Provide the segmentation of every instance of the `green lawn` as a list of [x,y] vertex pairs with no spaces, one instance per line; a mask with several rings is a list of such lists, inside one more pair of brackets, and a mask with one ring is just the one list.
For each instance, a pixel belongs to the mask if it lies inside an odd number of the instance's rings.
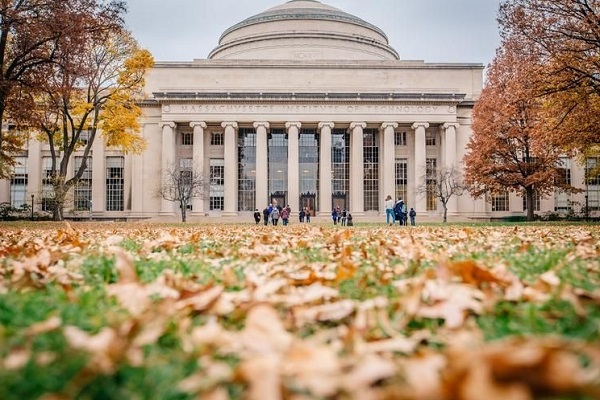
[[66,223],[62,224],[13,223],[0,225],[0,399],[180,399],[269,398],[302,399],[422,399],[589,399],[600,398],[600,227],[595,225],[491,224],[428,225],[412,228],[365,224],[350,228],[321,225],[264,226],[223,224],[219,225]]

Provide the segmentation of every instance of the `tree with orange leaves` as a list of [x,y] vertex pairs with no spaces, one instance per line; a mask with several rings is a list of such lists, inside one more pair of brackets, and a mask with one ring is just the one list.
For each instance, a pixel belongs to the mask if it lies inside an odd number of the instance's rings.
[[538,70],[535,76],[539,90],[538,95],[543,98],[543,119],[547,127],[547,134],[565,150],[581,156],[600,152],[600,2],[593,0],[507,0],[500,7],[499,20],[503,39],[517,41],[524,45],[512,49],[534,59],[545,67]]
[[19,126],[14,124],[20,119],[23,110],[18,104],[23,90],[28,90],[35,87],[46,78],[42,73],[48,66],[58,62],[57,58],[60,46],[65,45],[76,47],[84,37],[97,36],[124,23],[122,16],[126,9],[124,1],[120,0],[101,1],[97,0],[44,1],[34,0],[2,0],[0,4],[0,122],[3,126],[8,121],[11,126],[15,125],[17,129],[6,131],[0,130],[0,177],[7,177],[14,162],[14,154],[20,150],[25,138],[20,133]]
[[534,56],[528,56],[526,52],[516,51],[521,44],[515,41],[505,40],[488,69],[487,83],[473,111],[473,134],[467,146],[468,152],[464,159],[465,165],[465,181],[472,195],[478,197],[487,193],[496,194],[511,191],[525,195],[527,207],[527,220],[534,220],[533,200],[535,195],[547,195],[558,187],[567,191],[573,191],[572,187],[564,185],[558,175],[562,150],[550,138],[543,122],[543,103],[537,95],[538,89],[536,85],[537,75],[541,67]]

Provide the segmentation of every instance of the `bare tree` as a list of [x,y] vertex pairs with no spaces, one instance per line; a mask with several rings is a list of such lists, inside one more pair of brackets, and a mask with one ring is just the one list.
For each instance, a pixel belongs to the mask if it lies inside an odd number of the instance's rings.
[[443,223],[447,222],[448,201],[454,196],[460,196],[465,192],[467,188],[462,179],[460,171],[454,166],[446,166],[438,168],[434,165],[428,164],[425,168],[425,173],[421,180],[421,184],[417,186],[416,191],[417,195],[426,196],[431,195],[438,199],[442,205],[444,210],[443,217]]
[[167,170],[163,171],[162,181],[158,191],[158,196],[168,201],[175,202],[179,204],[182,222],[187,222],[187,213],[188,207],[193,199],[197,198],[204,199],[209,189],[209,183],[199,171],[197,168],[177,168],[171,165]]

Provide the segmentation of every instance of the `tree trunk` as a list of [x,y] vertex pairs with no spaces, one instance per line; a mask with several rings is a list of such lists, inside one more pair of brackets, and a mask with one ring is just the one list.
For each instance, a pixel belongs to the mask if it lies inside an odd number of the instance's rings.
[[526,220],[529,221],[534,221],[535,219],[534,206],[534,188],[531,186],[525,188],[526,190],[526,199],[527,213]]
[[53,187],[54,193],[54,202],[52,211],[53,213],[53,221],[64,221],[64,210],[65,200],[68,189],[61,185],[56,185]]
[[444,211],[443,214],[443,223],[446,223],[447,221],[447,205],[446,203],[442,203]]
[[182,222],[185,223],[187,218],[187,204],[183,202],[180,203],[181,211]]

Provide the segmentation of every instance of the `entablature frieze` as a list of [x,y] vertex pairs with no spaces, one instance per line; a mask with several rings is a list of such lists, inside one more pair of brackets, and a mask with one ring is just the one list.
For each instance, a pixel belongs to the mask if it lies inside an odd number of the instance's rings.
[[358,121],[412,121],[422,119],[442,122],[455,122],[457,114],[457,107],[452,104],[406,104],[382,103],[378,104],[368,103],[342,103],[338,104],[318,103],[254,103],[250,102],[240,103],[217,102],[213,103],[167,103],[162,105],[162,120],[187,121],[198,119],[209,122],[228,120],[239,121],[332,121]]

